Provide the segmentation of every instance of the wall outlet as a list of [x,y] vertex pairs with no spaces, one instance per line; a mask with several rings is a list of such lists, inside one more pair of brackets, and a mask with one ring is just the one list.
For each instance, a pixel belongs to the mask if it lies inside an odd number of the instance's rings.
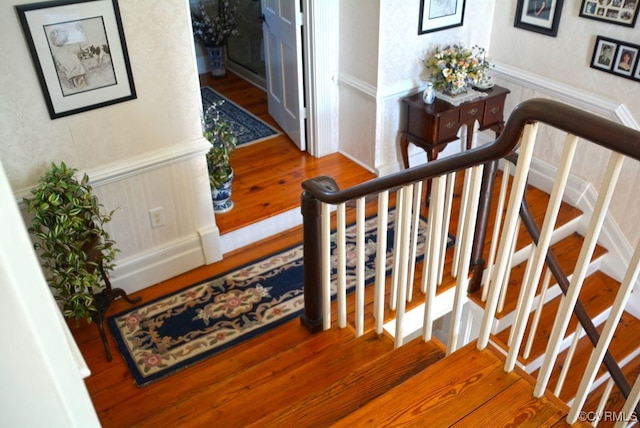
[[165,220],[163,207],[157,207],[150,210],[149,211],[149,217],[151,228],[156,228],[164,225],[165,224]]

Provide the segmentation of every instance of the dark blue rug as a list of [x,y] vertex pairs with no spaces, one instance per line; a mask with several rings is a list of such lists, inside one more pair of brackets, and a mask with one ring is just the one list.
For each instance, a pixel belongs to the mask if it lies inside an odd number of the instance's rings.
[[[161,379],[204,359],[267,331],[287,321],[300,316],[303,310],[303,247],[301,244],[286,250],[197,284],[112,316],[108,318],[108,325],[137,385],[142,386]],[[375,256],[377,237],[377,218],[373,217],[366,220],[365,252],[366,256],[365,281],[368,285],[375,280]],[[346,232],[347,264],[347,287],[352,289],[355,284],[355,244],[355,226],[349,226]],[[387,272],[391,273],[394,236],[395,211],[390,211],[387,232]],[[420,220],[417,261],[423,258],[426,224],[425,219]],[[453,245],[454,239],[449,236],[448,246]],[[332,238],[332,249],[336,247],[334,234]]]
[[237,146],[250,143],[255,143],[281,134],[282,133],[243,108],[223,96],[210,87],[202,87],[201,93],[204,112],[212,104],[222,100],[226,101],[219,108],[221,119],[228,123],[233,133],[238,139]]

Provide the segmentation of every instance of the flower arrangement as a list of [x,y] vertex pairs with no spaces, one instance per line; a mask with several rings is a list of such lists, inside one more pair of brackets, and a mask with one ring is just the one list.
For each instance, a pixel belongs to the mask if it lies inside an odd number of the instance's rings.
[[469,83],[476,83],[486,75],[486,71],[490,64],[486,58],[484,48],[475,45],[472,50],[457,44],[453,44],[443,49],[437,48],[433,54],[429,57],[426,63],[432,77],[434,88],[440,91],[455,95],[465,92]]
[[229,124],[220,118],[220,113],[218,107],[225,101],[220,101],[217,103],[213,103],[205,112],[202,119],[203,135],[212,145],[212,146],[206,157],[209,174],[209,180],[212,189],[220,188],[224,182],[229,180],[233,172],[229,162],[229,155],[236,148],[237,142],[237,138],[233,133]]
[[192,28],[195,38],[203,43],[207,47],[225,45],[230,35],[238,35],[238,1],[233,2],[229,0],[210,0],[209,2],[200,2],[199,13],[192,12]]

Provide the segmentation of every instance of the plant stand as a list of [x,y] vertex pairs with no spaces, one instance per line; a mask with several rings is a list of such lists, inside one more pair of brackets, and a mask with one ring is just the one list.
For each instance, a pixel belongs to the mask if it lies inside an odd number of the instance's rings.
[[113,301],[119,297],[131,304],[138,303],[142,298],[139,296],[133,299],[129,297],[125,291],[119,288],[112,289],[111,284],[104,270],[102,262],[99,260],[98,267],[105,283],[105,289],[101,292],[94,295],[95,303],[97,309],[97,313],[94,318],[104,346],[106,355],[108,361],[112,361],[112,355],[108,343],[104,326],[105,316],[108,309]]

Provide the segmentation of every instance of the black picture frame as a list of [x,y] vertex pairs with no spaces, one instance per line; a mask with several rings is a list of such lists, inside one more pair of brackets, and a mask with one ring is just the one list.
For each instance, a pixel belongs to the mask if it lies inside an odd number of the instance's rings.
[[593,52],[590,66],[595,69],[640,82],[640,45],[630,43],[601,36],[597,36]]
[[465,0],[420,0],[420,9],[418,35],[453,28],[463,25],[465,5]]
[[514,27],[520,28],[553,37],[557,36],[563,4],[563,0],[553,0],[549,1],[539,0],[518,0],[515,18]]
[[51,119],[55,119],[134,99],[136,94],[117,0],[56,0],[47,2],[18,5],[16,8]]
[[636,0],[582,0],[579,15],[581,17],[610,23],[623,26],[631,27],[635,26],[640,8],[640,3]]

